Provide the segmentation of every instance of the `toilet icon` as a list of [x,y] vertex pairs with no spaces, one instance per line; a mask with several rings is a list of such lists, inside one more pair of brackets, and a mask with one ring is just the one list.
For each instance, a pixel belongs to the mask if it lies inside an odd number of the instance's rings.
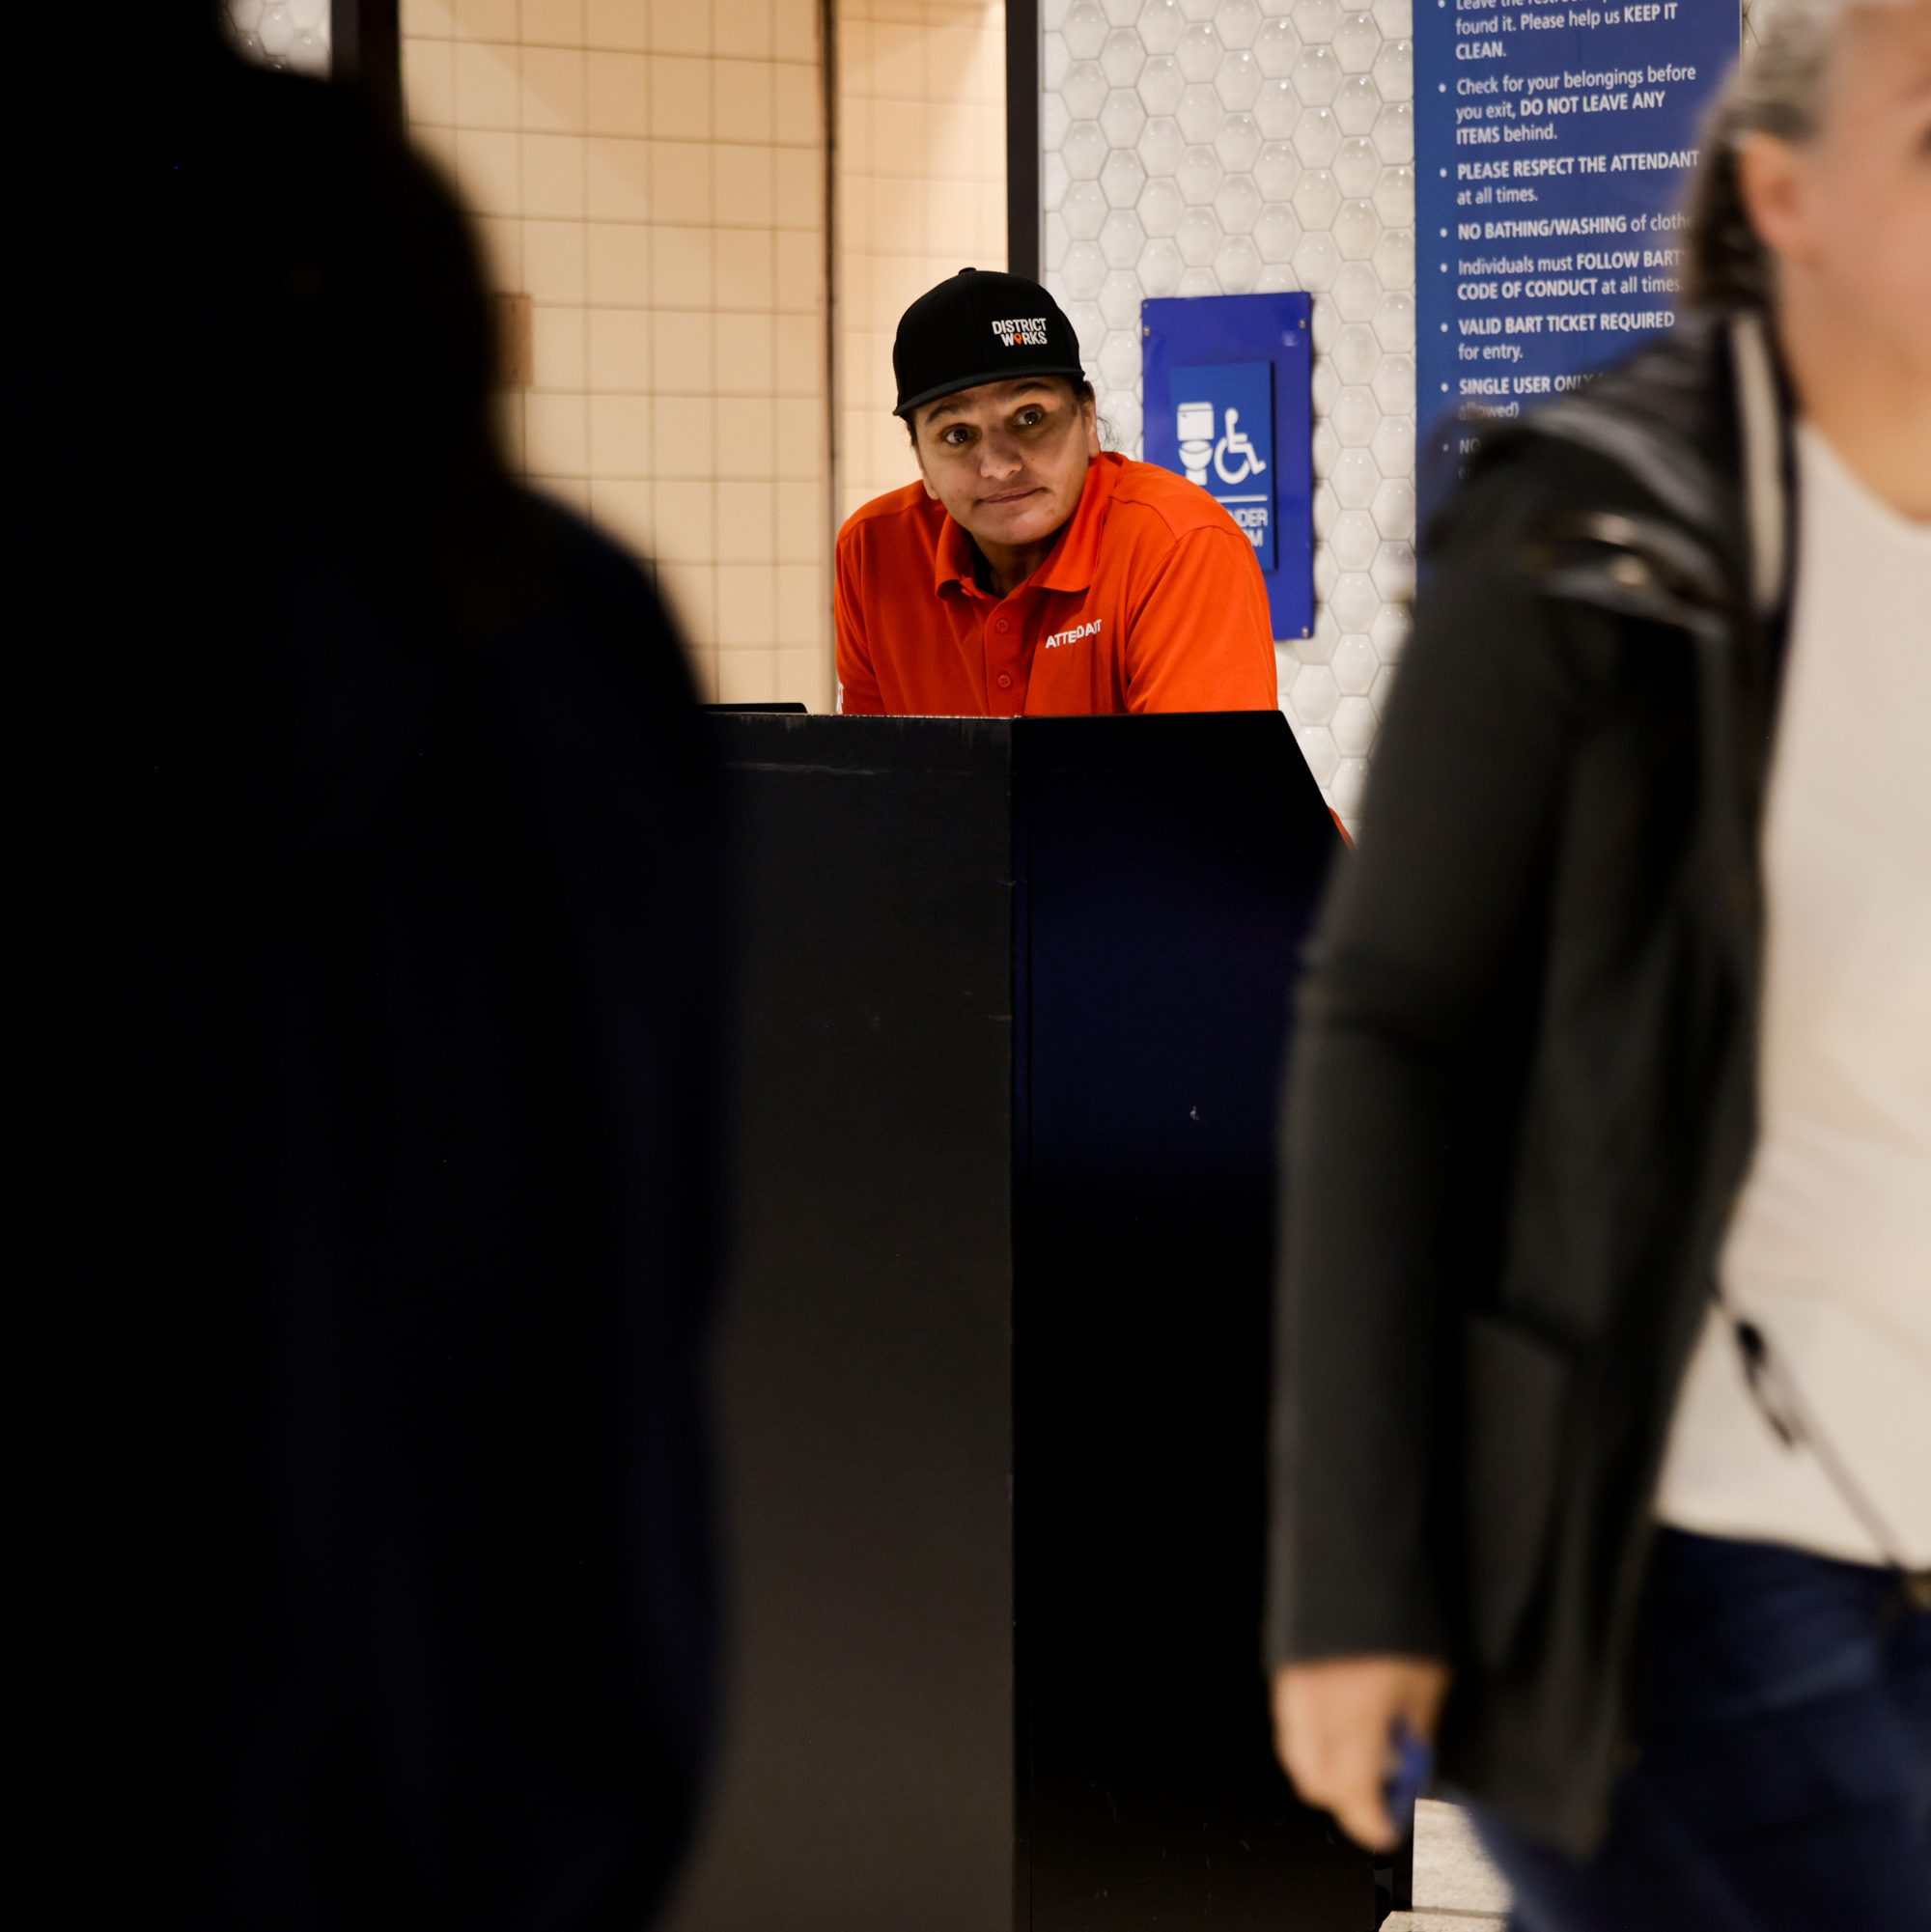
[[1214,455],[1216,412],[1212,402],[1180,403],[1176,411],[1176,431],[1179,454],[1189,481],[1204,487],[1207,481],[1208,465]]

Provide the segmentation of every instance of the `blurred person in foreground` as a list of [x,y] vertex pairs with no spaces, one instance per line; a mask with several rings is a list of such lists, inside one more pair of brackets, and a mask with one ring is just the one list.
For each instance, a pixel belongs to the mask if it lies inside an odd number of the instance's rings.
[[1358,852],[1337,878],[1305,987],[1290,1106],[1271,1639],[1277,1743],[1296,1784],[1367,1845],[1394,1842],[1382,1789],[1391,1733],[1436,1737],[1448,1783],[1470,1799],[1529,1932],[1664,1932],[1672,1927],[1881,1932],[1931,1926],[1931,5],[1925,0],[1781,0],[1707,133],[1689,254],[1696,315],[1583,392],[1490,434],[1434,535],[1414,636],[1374,771]]
[[27,802],[13,886],[16,1096],[31,1142],[14,1166],[14,1246],[42,1256],[9,1295],[33,1454],[13,1597],[34,1632],[17,1650],[42,1725],[17,1748],[50,1825],[27,1849],[52,1862],[53,1923],[212,1928],[626,1928],[649,1922],[687,1839],[711,1732],[714,1618],[701,1362],[716,1270],[723,863],[718,810],[680,647],[637,566],[571,517],[513,484],[490,430],[494,348],[473,243],[449,194],[343,90],[245,68],[223,49],[210,10],[174,8],[126,22],[139,52],[75,145],[77,174],[50,165],[85,294],[7,380],[8,453],[28,492],[13,525],[14,776]]

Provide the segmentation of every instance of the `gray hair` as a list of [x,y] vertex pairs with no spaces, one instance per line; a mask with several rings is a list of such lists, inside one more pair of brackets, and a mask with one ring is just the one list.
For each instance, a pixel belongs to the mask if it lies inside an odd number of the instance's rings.
[[1708,309],[1768,311],[1774,304],[1774,263],[1749,220],[1739,180],[1738,149],[1750,134],[1766,134],[1800,146],[1816,135],[1826,108],[1836,52],[1852,15],[1897,0],[1756,0],[1749,9],[1745,53],[1710,109],[1702,130],[1701,156],[1687,203],[1685,294],[1691,302]]

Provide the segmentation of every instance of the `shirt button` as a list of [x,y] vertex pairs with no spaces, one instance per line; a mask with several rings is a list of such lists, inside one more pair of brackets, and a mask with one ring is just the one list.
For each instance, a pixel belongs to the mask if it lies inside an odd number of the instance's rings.
[[1000,673],[997,680],[998,686],[1003,689],[1011,686],[1013,680],[1010,673]]
[[1010,629],[1010,625],[1008,620],[1002,618],[996,621],[996,630],[1000,632],[1007,632]]

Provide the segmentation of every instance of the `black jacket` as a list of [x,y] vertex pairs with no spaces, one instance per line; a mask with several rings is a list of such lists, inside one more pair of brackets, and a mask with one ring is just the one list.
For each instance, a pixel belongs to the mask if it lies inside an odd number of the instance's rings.
[[1431,539],[1415,629],[1379,750],[1358,849],[1335,880],[1302,988],[1289,1113],[1269,1641],[1272,1662],[1366,1651],[1452,1659],[1458,1675],[1441,1744],[1444,1775],[1523,1830],[1580,1850],[1602,1831],[1610,1785],[1640,1721],[1630,1663],[1643,1596],[1653,1496],[1676,1392],[1711,1292],[1714,1258],[1751,1144],[1761,922],[1756,843],[1773,721],[1787,519],[1784,415],[1768,356],[1749,325],[1688,325],[1596,383],[1490,436]]

